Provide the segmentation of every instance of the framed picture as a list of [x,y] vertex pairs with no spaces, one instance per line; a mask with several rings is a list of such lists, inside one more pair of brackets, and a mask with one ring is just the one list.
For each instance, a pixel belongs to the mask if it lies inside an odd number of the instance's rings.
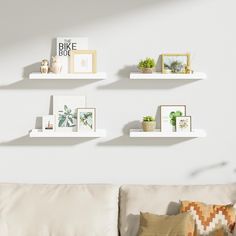
[[53,96],[53,113],[55,117],[55,129],[56,131],[69,132],[76,132],[77,130],[77,111],[79,107],[86,107],[86,97],[84,96]]
[[55,124],[55,119],[54,115],[44,115],[46,116],[42,116],[42,132],[54,132],[55,128],[54,126]]
[[92,50],[72,50],[70,54],[70,72],[73,73],[96,73],[96,51]]
[[175,132],[176,130],[176,117],[182,116],[186,116],[186,106],[184,105],[162,105],[161,108],[161,132]]
[[188,73],[186,72],[190,70],[190,54],[162,54],[162,73],[175,73],[179,74]]
[[95,132],[96,130],[96,109],[94,108],[79,108],[77,112],[78,122],[78,132]]
[[176,132],[192,132],[192,127],[191,116],[184,116],[180,117],[176,117]]
[[57,56],[61,57],[60,58],[60,62],[62,63],[62,73],[69,73],[69,58],[71,50],[87,50],[88,48],[88,38],[84,37],[58,37],[56,40],[56,50]]

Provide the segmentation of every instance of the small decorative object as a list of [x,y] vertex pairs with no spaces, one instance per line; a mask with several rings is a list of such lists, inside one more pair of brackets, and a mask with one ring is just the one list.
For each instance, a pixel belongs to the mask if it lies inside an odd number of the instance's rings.
[[95,132],[96,130],[96,109],[94,108],[79,108],[77,113],[78,121],[78,132]]
[[81,107],[86,107],[86,100],[85,96],[53,96],[53,113],[55,116],[55,127],[56,131],[60,131],[67,132],[65,131],[72,132],[76,132],[77,130],[77,109]]
[[96,73],[96,51],[92,50],[72,50],[70,53],[70,73]]
[[188,64],[185,69],[186,74],[190,74],[194,72],[192,71],[190,66]]
[[152,58],[146,58],[145,60],[141,60],[138,65],[138,69],[143,73],[153,73],[154,70],[156,65],[155,60]]
[[184,105],[162,105],[161,108],[161,132],[175,132],[176,130],[176,118],[182,116],[186,116],[186,106]]
[[45,132],[51,132],[55,130],[54,127],[55,120],[54,117],[55,119],[54,115],[44,115],[46,116],[42,116],[42,131]]
[[[190,56],[190,54],[162,54],[162,73],[175,73],[184,74],[188,72],[191,73]],[[187,68],[187,72],[186,70]]]
[[52,63],[50,69],[50,71],[56,74],[57,74],[61,73],[62,67],[62,63],[60,61],[60,57],[58,56],[54,56],[56,57],[52,57]]
[[143,131],[147,132],[151,132],[155,130],[156,126],[156,122],[154,117],[150,116],[145,116],[143,119],[142,125],[143,129]]
[[47,74],[49,71],[49,61],[45,59],[43,59],[41,63],[40,70],[41,73],[43,74]]
[[67,74],[65,73],[69,73],[69,61],[70,51],[73,50],[88,50],[88,38],[84,37],[58,37],[57,40],[56,44],[56,48],[57,56],[59,56],[62,64],[62,73]]
[[180,117],[176,117],[176,132],[192,132],[191,116],[182,116]]

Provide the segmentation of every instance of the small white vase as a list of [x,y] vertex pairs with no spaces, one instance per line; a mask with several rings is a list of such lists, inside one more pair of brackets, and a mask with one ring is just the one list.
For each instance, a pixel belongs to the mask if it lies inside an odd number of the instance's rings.
[[62,63],[60,61],[59,56],[54,56],[56,57],[52,57],[52,62],[50,70],[51,72],[57,74],[61,73],[62,69]]

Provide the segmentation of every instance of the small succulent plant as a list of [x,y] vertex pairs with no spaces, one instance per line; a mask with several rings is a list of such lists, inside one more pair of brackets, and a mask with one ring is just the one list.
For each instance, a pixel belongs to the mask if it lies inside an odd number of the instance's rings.
[[143,121],[146,122],[150,122],[155,121],[155,118],[151,116],[145,116],[144,118],[143,116]]
[[140,69],[149,68],[154,68],[156,64],[154,59],[152,58],[147,57],[145,60],[141,60],[138,65],[139,70]]

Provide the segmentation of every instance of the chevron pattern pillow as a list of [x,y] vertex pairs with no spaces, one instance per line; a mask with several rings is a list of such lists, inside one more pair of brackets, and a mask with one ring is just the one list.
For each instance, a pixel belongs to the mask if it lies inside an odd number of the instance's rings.
[[235,210],[232,205],[209,205],[199,202],[185,201],[181,201],[181,206],[180,210],[183,214],[183,212],[190,212],[190,213],[195,221],[195,236],[228,236],[232,235],[235,227],[236,219]]

